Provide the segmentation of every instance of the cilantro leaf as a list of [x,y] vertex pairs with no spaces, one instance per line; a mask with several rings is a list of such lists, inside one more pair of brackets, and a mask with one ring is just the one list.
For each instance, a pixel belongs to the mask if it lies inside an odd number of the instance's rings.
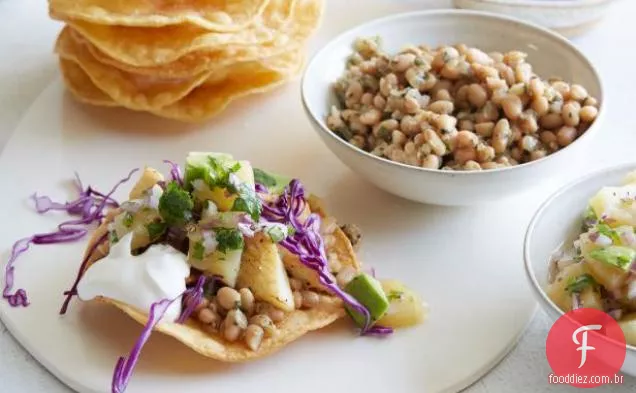
[[567,283],[565,290],[571,293],[579,293],[588,287],[598,285],[594,279],[591,275],[587,274],[582,275],[577,277],[570,277]]
[[256,193],[247,183],[240,183],[237,187],[231,185],[227,188],[232,192],[237,194],[237,198],[235,199],[231,210],[234,211],[242,211],[248,213],[254,221],[258,221],[260,218],[262,210],[261,202]]
[[146,225],[146,229],[147,229],[150,241],[153,242],[157,240],[163,235],[167,228],[167,225],[163,222],[152,222]]
[[205,254],[205,249],[202,242],[198,241],[199,242],[194,243],[192,247],[192,252],[191,254],[194,259],[202,260]]
[[238,161],[230,167],[225,166],[223,161],[208,155],[206,163],[202,163],[198,165],[186,165],[185,183],[189,189],[192,189],[192,182],[199,179],[203,180],[208,186],[211,189],[215,187],[224,188],[228,186],[230,174],[238,171],[242,167]]
[[128,212],[126,212],[124,217],[123,220],[123,224],[126,228],[130,228],[132,225],[134,221],[134,218],[132,214]]
[[194,207],[194,204],[190,195],[187,191],[183,189],[175,182],[171,182],[167,186],[159,201],[159,212],[161,216],[168,225],[180,225],[184,224],[192,218],[192,211]]
[[275,178],[266,172],[258,168],[253,168],[254,177],[255,183],[260,184],[269,188],[273,187],[277,185],[277,182]]
[[223,253],[228,253],[226,251],[243,249],[244,245],[244,241],[242,233],[238,229],[222,228],[215,228],[216,236],[216,240],[218,243],[217,249]]
[[119,238],[116,231],[115,232],[114,230],[109,233],[109,241],[111,245],[117,243],[119,240]]

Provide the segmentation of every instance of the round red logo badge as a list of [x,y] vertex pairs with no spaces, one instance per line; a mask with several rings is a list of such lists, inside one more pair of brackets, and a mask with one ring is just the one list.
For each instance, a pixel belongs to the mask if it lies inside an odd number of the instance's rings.
[[552,327],[548,335],[546,343],[546,357],[554,373],[551,377],[553,383],[563,383],[578,387],[591,388],[614,382],[616,376],[623,364],[626,353],[626,345],[623,331],[615,320],[607,314],[599,310],[587,308],[581,308],[567,313],[558,319]]

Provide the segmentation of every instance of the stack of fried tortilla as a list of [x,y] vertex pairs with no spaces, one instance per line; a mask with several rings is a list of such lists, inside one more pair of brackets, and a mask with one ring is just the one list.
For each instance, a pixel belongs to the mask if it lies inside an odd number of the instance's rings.
[[304,65],[304,45],[319,23],[324,0],[49,0],[49,11],[52,18],[62,20],[66,25],[57,39],[56,47],[65,84],[77,99],[86,103],[103,106],[119,106],[168,118],[191,122],[203,121],[219,113],[234,99],[248,94],[267,91],[295,77]]

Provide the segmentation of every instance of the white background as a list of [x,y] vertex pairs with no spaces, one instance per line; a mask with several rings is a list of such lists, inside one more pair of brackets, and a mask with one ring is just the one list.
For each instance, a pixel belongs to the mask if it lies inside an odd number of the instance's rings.
[[[0,148],[4,145],[30,105],[45,87],[58,76],[56,58],[51,52],[59,25],[47,19],[47,7],[43,0],[0,0]],[[625,1],[617,3],[601,25],[583,37],[575,39],[575,43],[595,62],[605,79],[607,92],[615,106],[608,111],[607,127],[626,127],[620,132],[635,132],[633,116],[636,85],[636,53],[633,46],[636,41],[636,29],[632,26],[636,12],[636,1]],[[540,311],[516,349],[494,370],[467,391],[471,393],[502,392],[567,392],[576,390],[569,387],[548,385],[547,380],[550,369],[545,358],[545,339],[550,325]],[[0,392],[66,393],[70,391],[45,370],[16,343],[0,322]],[[636,378],[625,377],[625,383],[620,386],[598,388],[597,391],[610,392],[636,390]],[[421,0],[422,4],[428,6],[449,6],[450,2]],[[608,157],[589,157],[603,162]],[[47,334],[45,325],[41,334]]]

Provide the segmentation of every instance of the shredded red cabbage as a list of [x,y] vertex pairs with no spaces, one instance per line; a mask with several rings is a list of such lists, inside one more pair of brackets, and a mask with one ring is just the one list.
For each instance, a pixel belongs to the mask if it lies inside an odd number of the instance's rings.
[[127,358],[123,357],[119,358],[116,364],[112,381],[112,393],[123,393],[126,389],[142,350],[149,338],[153,330],[165,314],[169,307],[181,297],[187,305],[176,322],[181,324],[187,320],[201,300],[203,296],[203,289],[206,279],[205,275],[201,275],[194,287],[187,289],[184,293],[173,299],[164,299],[152,304],[149,313],[148,320],[143,329],[141,334]]
[[206,276],[202,274],[198,279],[195,286],[187,290],[183,295],[183,303],[184,307],[183,311],[179,317],[176,322],[179,323],[183,323],[189,318],[196,308],[201,302],[205,293],[203,289],[206,282]]
[[259,183],[256,183],[255,186],[255,191],[258,193],[267,193],[268,191],[267,187]]
[[367,335],[373,335],[384,336],[392,334],[394,332],[393,328],[379,325],[372,325],[366,332]]
[[[372,327],[370,314],[368,310],[353,297],[338,287],[329,271],[323,240],[319,234],[320,218],[316,213],[311,213],[304,223],[300,222],[299,217],[304,212],[306,203],[304,189],[300,181],[294,179],[286,187],[283,192],[275,202],[270,204],[262,201],[263,208],[262,217],[271,222],[275,222],[287,225],[292,225],[295,231],[293,235],[287,237],[278,244],[297,256],[304,265],[318,273],[320,282],[327,288],[344,301],[347,306],[364,316],[365,324],[362,328],[362,334],[368,333]],[[379,329],[375,334],[388,334],[388,332],[381,333]],[[261,190],[265,187],[261,186]]]
[[183,176],[180,166],[172,161],[168,160],[164,160],[163,162],[170,165],[171,167],[170,173],[172,180],[178,183],[180,187],[183,187],[184,183]]
[[100,223],[104,216],[104,212],[107,207],[118,207],[117,202],[111,197],[118,186],[128,180],[136,170],[130,172],[129,176],[119,182],[107,195],[88,187],[85,190],[79,177],[75,173],[75,186],[79,194],[76,200],[64,203],[55,202],[46,196],[31,195],[37,212],[43,214],[49,211],[64,211],[71,215],[79,216],[80,218],[63,222],[59,224],[56,231],[42,234],[37,234],[19,240],[13,245],[10,257],[5,268],[5,285],[3,291],[3,297],[13,307],[21,306],[26,307],[29,303],[26,291],[21,288],[12,293],[14,281],[14,263],[20,255],[28,250],[31,244],[52,244],[72,242],[84,237],[88,232],[88,226],[95,222]]
[[71,301],[73,296],[77,295],[77,287],[88,262],[90,258],[97,248],[103,244],[108,238],[108,232],[106,232],[96,241],[86,253],[78,271],[76,278],[71,288],[63,293],[65,299],[59,312],[60,315],[64,315],[66,312]]

